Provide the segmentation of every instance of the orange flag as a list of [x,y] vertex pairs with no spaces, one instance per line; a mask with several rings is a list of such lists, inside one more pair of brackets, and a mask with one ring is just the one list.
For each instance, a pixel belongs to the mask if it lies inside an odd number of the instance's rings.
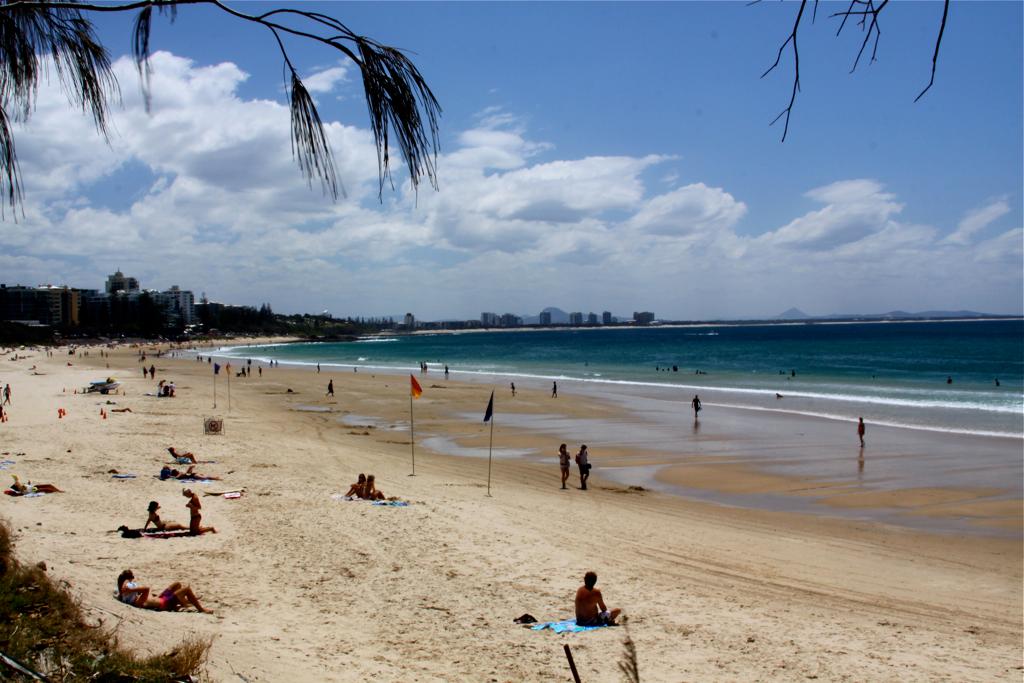
[[419,398],[422,394],[422,389],[415,377],[412,375],[410,375],[411,387],[411,396],[414,398]]

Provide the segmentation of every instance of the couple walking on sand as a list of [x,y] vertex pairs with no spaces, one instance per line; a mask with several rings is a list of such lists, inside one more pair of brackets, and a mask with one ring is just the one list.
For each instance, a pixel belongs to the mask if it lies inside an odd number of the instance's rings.
[[[591,466],[586,444],[580,446],[579,452],[575,455],[575,461],[579,467],[581,483],[580,490],[587,490],[587,481],[589,477]],[[567,449],[567,445],[564,443],[559,446],[558,454],[561,473],[561,489],[567,489],[566,485],[570,472],[570,455]]]

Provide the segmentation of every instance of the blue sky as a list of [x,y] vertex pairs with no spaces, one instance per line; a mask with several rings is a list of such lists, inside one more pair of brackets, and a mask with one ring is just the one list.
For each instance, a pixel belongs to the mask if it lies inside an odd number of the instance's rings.
[[[109,147],[52,87],[41,89],[38,111],[16,138],[26,177],[26,217],[0,233],[0,281],[98,286],[115,266],[160,289],[175,283],[235,303],[271,302],[277,310],[363,315],[415,312],[421,318],[477,317],[482,310],[531,314],[550,304],[569,310],[653,310],[665,318],[769,316],[795,305],[812,314],[962,308],[1003,313],[1022,313],[1022,119],[1022,3],[954,3],[933,89],[916,104],[912,101],[928,79],[941,2],[891,3],[884,14],[878,61],[848,74],[862,35],[855,25],[835,37],[837,4],[824,2],[800,33],[801,87],[785,144],[780,123],[768,125],[788,101],[793,61],[787,50],[777,71],[761,80],[793,23],[796,3],[688,3],[315,3],[315,10],[336,16],[358,32],[410,51],[444,108],[438,194],[424,186],[416,198],[396,168],[396,190],[376,198],[376,165],[357,71],[325,50],[297,42],[288,43],[293,60],[314,87],[349,196],[333,204],[305,186],[290,156],[280,57],[269,33],[206,8],[181,7],[175,25],[157,17],[153,36],[156,74],[153,112],[142,112],[130,63],[118,63],[123,99]],[[129,50],[130,17],[102,16],[97,27],[115,59]],[[272,3],[235,3],[243,12],[267,11]]]

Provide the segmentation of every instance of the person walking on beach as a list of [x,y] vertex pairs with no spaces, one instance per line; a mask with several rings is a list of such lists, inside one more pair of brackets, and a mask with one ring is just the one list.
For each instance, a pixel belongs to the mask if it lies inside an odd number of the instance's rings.
[[317,366],[317,373],[320,374],[321,370],[320,364],[318,361]]
[[444,374],[445,380],[449,380],[449,368],[447,364],[444,367]]
[[691,402],[694,413],[695,419],[697,419],[699,413],[702,407],[701,401],[696,393],[694,397]]
[[513,396],[514,398],[516,394],[516,390],[514,382],[510,382],[512,398]]
[[567,489],[566,483],[570,474],[570,455],[564,442],[559,448],[558,454],[561,476],[561,489]]
[[11,393],[12,395],[11,387],[9,383],[7,383],[4,388],[3,393],[3,404],[5,405],[11,403]]
[[589,457],[587,447],[584,443],[575,457],[575,459],[580,471],[581,485],[581,490],[587,490],[587,481],[589,477],[591,466],[589,462]]
[[553,381],[552,392],[551,397],[556,399],[558,394],[557,381]]
[[603,600],[603,596],[600,590],[595,588],[597,579],[596,573],[592,571],[587,571],[584,577],[584,585],[577,590],[575,597],[575,605],[576,625],[581,626],[597,626],[614,625],[617,618],[621,614],[621,609],[608,609]]
[[862,448],[865,444],[864,438],[866,430],[864,421],[863,417],[859,417],[857,432],[860,441],[860,445]]
[[326,395],[334,398],[334,392],[333,379],[330,379],[327,387],[327,391]]

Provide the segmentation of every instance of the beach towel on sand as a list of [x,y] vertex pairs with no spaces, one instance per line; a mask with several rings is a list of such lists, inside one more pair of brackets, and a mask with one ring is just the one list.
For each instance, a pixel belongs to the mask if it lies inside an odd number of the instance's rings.
[[403,507],[411,505],[410,503],[405,501],[391,500],[384,500],[370,501],[354,496],[346,496],[342,494],[336,493],[331,495],[331,499],[349,502],[372,502],[373,505],[378,506]]
[[138,529],[130,529],[125,526],[121,526],[118,530],[123,538],[133,539],[138,538],[170,538],[183,537],[193,535],[189,530],[184,530],[164,531],[153,529],[146,530]]
[[125,473],[116,473],[112,474],[112,478],[119,479],[133,479],[137,477],[137,474]]
[[22,493],[15,491],[11,489],[4,490],[4,494],[11,496],[18,497],[38,497],[43,496],[48,494],[41,492],[34,492]]
[[531,630],[538,631],[549,629],[557,633],[590,631],[608,627],[608,625],[596,626],[577,626],[575,618],[562,621],[554,622],[541,622],[531,626]]

